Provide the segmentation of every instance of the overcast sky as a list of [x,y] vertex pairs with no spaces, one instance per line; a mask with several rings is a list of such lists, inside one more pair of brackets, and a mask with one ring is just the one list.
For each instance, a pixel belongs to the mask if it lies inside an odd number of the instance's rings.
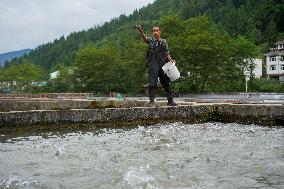
[[88,29],[98,24],[100,25],[107,21],[124,13],[128,15],[128,14],[132,13],[135,8],[139,8],[152,2],[155,0],[0,0],[0,54],[6,52],[24,49],[25,48],[34,48],[41,44],[52,41],[56,38],[58,38],[64,34],[65,36],[74,31],[80,31],[84,29]]

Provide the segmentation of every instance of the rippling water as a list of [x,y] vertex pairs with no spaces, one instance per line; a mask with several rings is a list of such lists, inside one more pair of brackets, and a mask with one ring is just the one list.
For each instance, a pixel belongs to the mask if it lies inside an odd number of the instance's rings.
[[0,188],[106,188],[224,188],[284,188],[284,128],[279,129],[248,125],[214,123],[196,124],[170,123],[168,124],[159,124],[146,127],[141,126],[133,128],[92,128],[55,132],[17,134],[1,135],[0,146]]

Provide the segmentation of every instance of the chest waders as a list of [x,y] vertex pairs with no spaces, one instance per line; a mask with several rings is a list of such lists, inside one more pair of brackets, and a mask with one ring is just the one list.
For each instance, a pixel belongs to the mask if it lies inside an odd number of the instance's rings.
[[148,89],[150,102],[154,102],[155,97],[157,88],[158,77],[160,80],[161,85],[164,89],[165,96],[167,97],[168,103],[172,103],[173,101],[173,97],[171,89],[170,80],[170,78],[166,75],[162,69],[162,67],[166,64],[167,60],[166,56],[167,50],[167,46],[166,41],[162,39],[159,43],[155,40],[149,41],[149,50],[147,55],[148,63]]

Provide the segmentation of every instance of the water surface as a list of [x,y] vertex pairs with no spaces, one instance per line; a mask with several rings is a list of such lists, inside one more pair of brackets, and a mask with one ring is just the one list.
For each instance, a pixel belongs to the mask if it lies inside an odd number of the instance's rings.
[[170,123],[168,124],[159,124],[145,127],[141,126],[133,128],[89,128],[74,130],[67,130],[55,132],[21,133],[0,135],[0,188],[106,188],[203,188],[284,188],[284,129],[263,127],[252,125],[214,123],[196,124]]

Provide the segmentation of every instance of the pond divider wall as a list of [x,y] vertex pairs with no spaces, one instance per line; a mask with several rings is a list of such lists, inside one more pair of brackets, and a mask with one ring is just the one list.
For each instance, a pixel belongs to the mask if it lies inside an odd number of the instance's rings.
[[183,105],[173,107],[169,106],[153,107],[126,107],[122,108],[78,109],[42,110],[32,110],[18,111],[0,112],[0,128],[6,128],[18,126],[43,125],[80,123],[109,123],[132,122],[138,122],[142,124],[153,121],[161,122],[170,121],[208,122],[212,121],[225,122],[233,122],[247,124],[256,124],[270,126],[284,126],[284,105],[253,104],[205,104]]

